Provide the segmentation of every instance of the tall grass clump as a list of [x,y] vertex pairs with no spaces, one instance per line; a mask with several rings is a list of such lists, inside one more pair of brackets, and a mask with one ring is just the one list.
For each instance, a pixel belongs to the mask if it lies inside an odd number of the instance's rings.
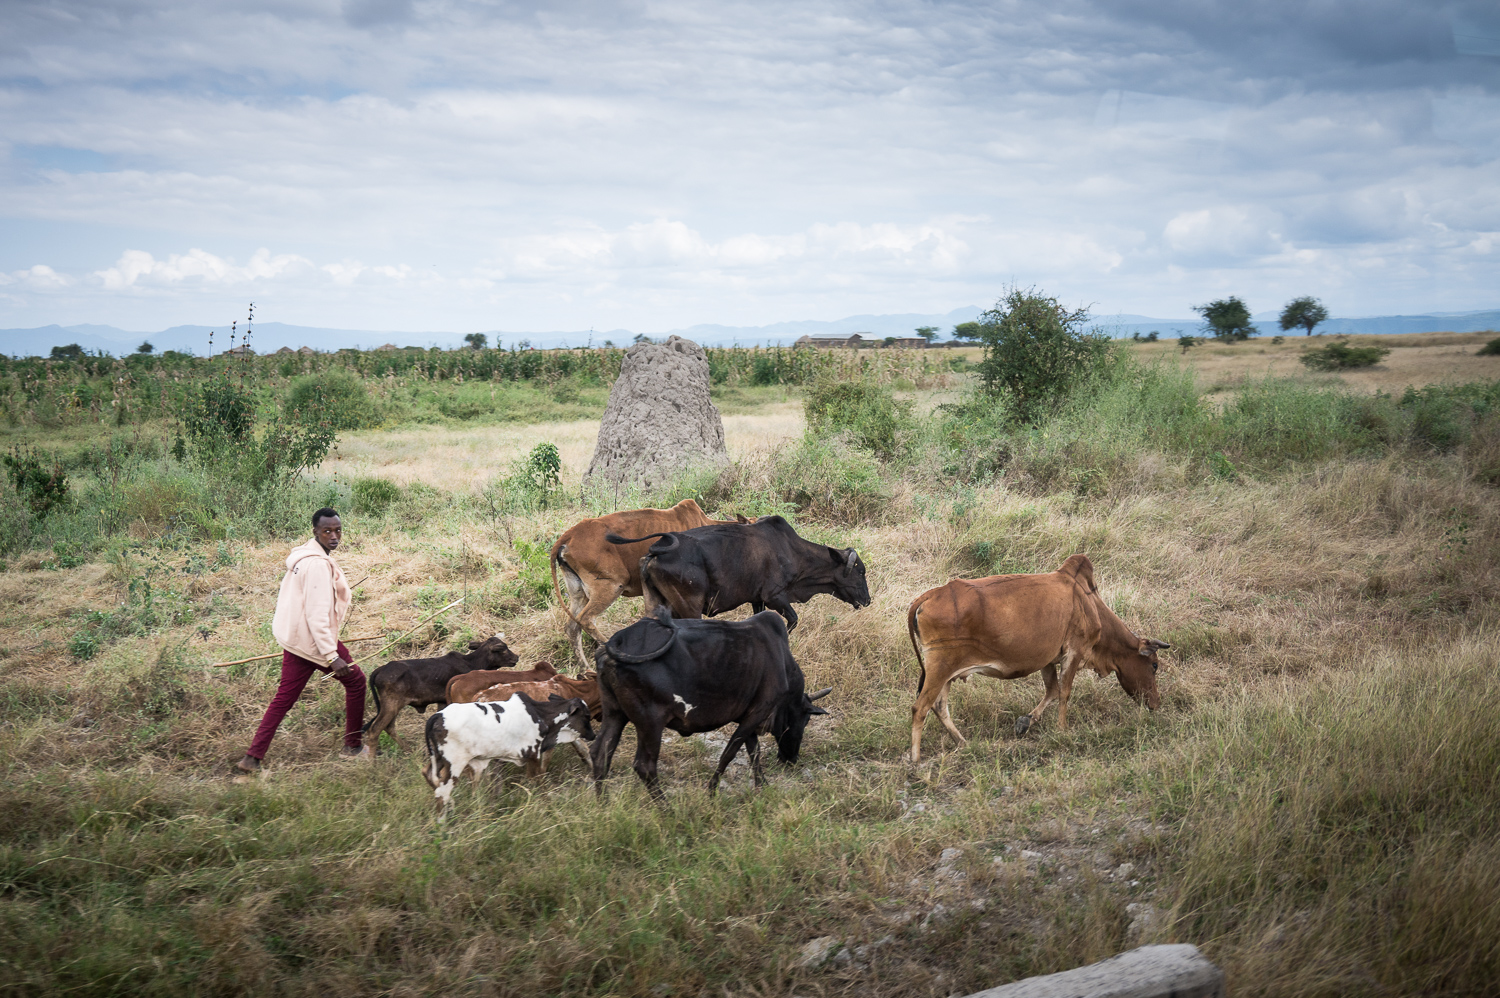
[[1231,974],[1265,994],[1481,994],[1500,976],[1500,776],[1500,678],[1492,666],[1500,644],[1490,632],[1456,646],[1446,658],[1387,654],[1354,674],[1341,674],[1271,698],[1250,698],[1208,722],[1184,772],[1163,775],[1156,785],[1191,795],[1184,817],[1190,832],[1176,900],[1176,933],[1221,952]]

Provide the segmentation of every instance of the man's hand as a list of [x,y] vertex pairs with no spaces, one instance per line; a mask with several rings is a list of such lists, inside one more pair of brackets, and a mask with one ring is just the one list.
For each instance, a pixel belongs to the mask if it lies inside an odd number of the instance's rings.
[[334,677],[342,678],[350,674],[351,668],[350,663],[340,658],[335,658],[330,664]]

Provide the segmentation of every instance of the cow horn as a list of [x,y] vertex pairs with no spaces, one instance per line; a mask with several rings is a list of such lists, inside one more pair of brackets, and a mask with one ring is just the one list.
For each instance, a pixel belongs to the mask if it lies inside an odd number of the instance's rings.
[[847,549],[845,563],[847,569],[852,571],[858,556],[855,549],[851,548]]
[[1148,639],[1151,646],[1158,649],[1168,649],[1172,646],[1167,642],[1156,639]]
[[833,687],[829,687],[807,696],[810,702],[818,700],[832,692]]

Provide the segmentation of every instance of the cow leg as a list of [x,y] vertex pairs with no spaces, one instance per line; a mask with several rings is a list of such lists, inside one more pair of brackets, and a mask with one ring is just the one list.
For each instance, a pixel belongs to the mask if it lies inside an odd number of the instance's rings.
[[931,659],[924,665],[924,679],[922,687],[912,708],[912,745],[909,758],[912,763],[920,763],[921,741],[927,715],[944,696],[950,676],[939,680],[934,678],[934,674],[942,675],[941,671],[935,667]]
[[955,726],[951,718],[949,708],[949,696],[952,686],[950,682],[943,690],[935,704],[935,712],[943,726],[956,742],[960,748],[968,743]]
[[748,740],[744,746],[749,757],[754,781],[754,787],[758,790],[764,785],[764,777],[762,763],[761,738],[757,735]]
[[[623,592],[625,587],[600,577],[594,577],[591,587],[583,592],[589,597],[581,608],[573,604],[578,623],[569,622],[567,631],[579,660],[585,670],[592,664],[584,649],[583,636],[585,632],[600,645],[606,643],[607,637],[601,633],[596,621]],[[570,603],[573,595],[570,589]]]
[[[391,695],[381,699],[381,707],[373,721],[363,734],[363,746],[361,755],[368,760],[374,760],[378,753],[379,737],[382,731],[388,731],[395,741],[394,720],[406,703]],[[404,749],[398,740],[398,746]]]
[[1064,664],[1059,686],[1059,731],[1065,731],[1067,727],[1067,710],[1073,682],[1076,677],[1081,660],[1076,657],[1070,657]]
[[[742,745],[758,770],[758,732],[765,726],[767,718],[762,716],[747,720],[738,724],[721,754],[716,771],[710,780],[707,789],[711,795],[715,793],[724,772]],[[760,787],[761,782],[758,777],[755,786]],[[752,751],[751,744],[755,746]]]
[[1050,703],[1060,698],[1060,692],[1057,675],[1056,665],[1049,664],[1041,670],[1044,686],[1044,695],[1041,702],[1030,714],[1017,717],[1015,724],[1015,732],[1018,737],[1025,735],[1031,726],[1040,720],[1045,710]]
[[646,725],[637,724],[637,749],[633,766],[635,771],[645,784],[652,798],[657,804],[665,803],[665,798],[659,786],[658,767],[663,726],[660,720],[653,717],[648,719]]
[[610,711],[606,706],[605,717],[597,733],[590,754],[592,772],[597,796],[602,794],[603,781],[608,775],[611,763],[627,719],[622,711]]
[[787,628],[789,632],[795,629],[799,618],[791,603],[783,598],[778,597],[766,600],[766,606],[783,616],[787,623]]

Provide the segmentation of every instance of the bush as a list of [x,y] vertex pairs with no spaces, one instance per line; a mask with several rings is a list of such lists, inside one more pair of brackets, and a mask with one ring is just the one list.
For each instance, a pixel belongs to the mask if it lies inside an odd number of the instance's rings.
[[489,507],[492,516],[498,517],[509,514],[531,512],[550,507],[560,500],[560,454],[555,444],[544,442],[535,446],[526,458],[515,461],[508,476],[492,481],[482,496]]
[[838,439],[809,438],[794,449],[778,456],[773,473],[773,492],[778,502],[790,504],[809,516],[841,522],[861,522],[877,518],[888,508],[893,496],[882,476],[879,464],[868,454],[851,448]]
[[7,473],[17,493],[37,517],[44,517],[55,508],[66,503],[69,496],[68,480],[59,463],[55,458],[46,463],[31,449],[24,450],[17,448],[3,458]]
[[987,394],[1007,393],[1016,420],[1032,424],[1062,401],[1098,369],[1106,365],[1112,356],[1108,339],[1083,331],[1088,317],[1087,309],[1068,311],[1055,299],[1032,289],[1024,291],[1014,288],[986,314],[980,328],[985,357],[979,366],[981,384]]
[[867,381],[820,380],[811,387],[804,402],[804,410],[809,430],[814,433],[848,431],[853,442],[887,459],[895,455],[899,447],[898,435],[911,419],[911,402],[896,402],[890,388]]
[[354,430],[376,426],[380,421],[379,414],[360,378],[342,367],[334,367],[318,374],[295,379],[286,394],[283,406],[287,413],[303,413],[302,423],[314,412],[334,430]]
[[1378,363],[1390,353],[1390,349],[1382,346],[1352,347],[1340,342],[1332,342],[1321,348],[1309,350],[1300,358],[1302,363],[1312,370],[1323,371],[1369,367]]
[[1489,356],[1500,355],[1500,338],[1496,338],[1489,341],[1477,352],[1476,356]]
[[354,480],[352,484],[352,499],[354,511],[368,515],[378,516],[401,497],[401,488],[394,483],[382,478],[361,477]]

